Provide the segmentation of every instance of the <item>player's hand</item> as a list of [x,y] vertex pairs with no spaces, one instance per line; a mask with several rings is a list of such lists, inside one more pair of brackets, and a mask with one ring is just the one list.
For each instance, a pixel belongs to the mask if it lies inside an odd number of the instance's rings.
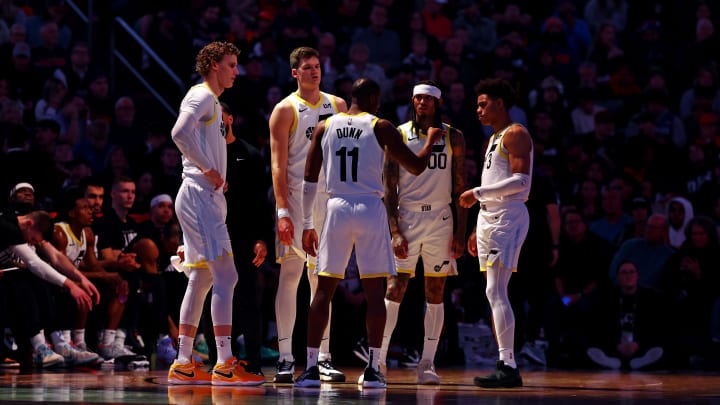
[[408,243],[404,236],[398,232],[397,232],[392,235],[392,241],[393,251],[396,257],[400,259],[406,259],[408,256]]
[[278,236],[280,241],[283,245],[290,246],[293,244],[294,232],[294,225],[292,221],[289,217],[278,218],[277,230],[278,228]]
[[70,294],[76,302],[78,309],[89,311],[92,309],[92,300],[90,296],[81,288],[75,283],[69,279],[66,279],[65,285],[68,289]]
[[80,288],[81,288],[92,298],[95,305],[98,305],[100,302],[100,294],[95,285],[91,282],[84,276],[83,276],[78,283]]
[[204,170],[203,174],[206,178],[207,177],[214,186],[215,190],[216,190],[223,186],[225,183],[220,174],[216,169],[209,169],[205,171]]
[[443,129],[435,127],[430,127],[427,132],[428,138],[427,142],[431,144],[435,144],[436,143],[440,140],[444,133]]
[[477,243],[477,238],[476,231],[473,231],[469,236],[468,238],[467,245],[468,252],[471,256],[476,257],[478,256]]
[[228,182],[224,182],[223,187],[223,193],[226,193],[227,192],[229,187]]
[[267,255],[267,247],[264,241],[258,240],[254,246],[255,257],[252,262],[256,267],[260,267],[265,260]]
[[137,262],[135,253],[119,253],[117,260],[119,267],[123,270],[132,272],[140,268],[142,266]]
[[465,191],[460,195],[459,199],[459,203],[461,207],[465,208],[469,208],[473,206],[478,201],[475,197],[474,192],[473,194],[473,189],[470,189]]
[[451,243],[451,253],[453,258],[458,259],[464,254],[465,250],[465,245],[464,236],[455,235]]
[[317,255],[318,237],[317,232],[313,229],[304,229],[302,236],[302,246],[304,251],[311,256],[316,257]]

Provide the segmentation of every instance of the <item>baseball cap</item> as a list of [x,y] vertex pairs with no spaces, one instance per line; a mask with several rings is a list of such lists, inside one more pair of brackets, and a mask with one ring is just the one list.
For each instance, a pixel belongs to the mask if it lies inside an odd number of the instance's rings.
[[29,58],[31,55],[31,50],[29,45],[25,42],[19,42],[14,45],[13,51],[12,53],[13,57],[18,57],[23,56]]
[[161,194],[156,196],[151,200],[150,205],[151,208],[162,202],[166,202],[172,204],[173,202],[172,198],[170,195],[166,194]]
[[11,189],[10,194],[10,198],[14,195],[20,190],[24,188],[29,188],[34,194],[34,188],[30,183],[24,182],[22,182],[17,184]]

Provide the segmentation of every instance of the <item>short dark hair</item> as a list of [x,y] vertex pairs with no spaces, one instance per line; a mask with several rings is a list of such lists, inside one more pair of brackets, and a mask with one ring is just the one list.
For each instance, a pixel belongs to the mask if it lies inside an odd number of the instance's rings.
[[485,79],[478,82],[474,89],[477,96],[484,94],[492,98],[498,98],[503,100],[506,110],[509,110],[516,102],[516,92],[512,85],[507,80],[496,78],[492,78],[488,79]]
[[371,96],[380,94],[380,88],[379,84],[370,78],[363,77],[356,80],[353,84],[351,92],[352,97],[358,100],[367,100]]

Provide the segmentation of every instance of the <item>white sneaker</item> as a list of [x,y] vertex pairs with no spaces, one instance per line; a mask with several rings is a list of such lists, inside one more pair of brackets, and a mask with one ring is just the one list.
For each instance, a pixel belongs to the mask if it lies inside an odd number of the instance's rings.
[[64,360],[63,356],[51,350],[46,344],[43,344],[38,347],[38,349],[33,351],[33,361],[34,365],[39,367],[46,368],[56,366],[60,366],[64,364]]
[[440,384],[440,377],[436,372],[432,360],[428,359],[422,359],[418,365],[416,370],[417,376],[417,384],[430,385],[436,385]]
[[345,382],[346,378],[345,374],[341,371],[335,368],[331,360],[325,360],[323,361],[318,361],[318,367],[321,381],[330,382]]
[[128,356],[136,356],[136,354],[123,345],[114,343],[106,346],[104,345],[98,345],[98,352],[105,360],[114,359],[119,357]]
[[621,367],[621,363],[620,359],[614,357],[610,357],[606,355],[603,351],[598,348],[590,348],[587,350],[587,354],[590,359],[597,364],[603,367],[615,370],[619,369]]
[[99,355],[89,351],[84,351],[71,345],[67,343],[64,343],[59,346],[55,346],[55,352],[63,357],[66,365],[80,365],[97,362]]
[[644,355],[640,357],[634,358],[630,361],[630,366],[633,370],[637,370],[643,368],[656,362],[661,359],[664,353],[663,349],[660,347],[652,347]]

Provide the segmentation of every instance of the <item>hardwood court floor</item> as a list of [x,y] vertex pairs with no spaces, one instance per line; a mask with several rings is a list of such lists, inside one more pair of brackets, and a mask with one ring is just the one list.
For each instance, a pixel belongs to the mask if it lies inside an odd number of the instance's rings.
[[[720,404],[720,373],[646,372],[562,371],[547,370],[523,371],[524,388],[491,390],[475,387],[472,383],[473,376],[487,374],[491,368],[472,369],[456,368],[439,370],[443,383],[438,386],[416,386],[414,370],[391,369],[388,378],[389,384],[387,390],[360,390],[355,383],[361,369],[344,369],[350,382],[325,384],[319,389],[297,389],[288,384],[274,384],[270,382],[258,387],[167,386],[165,371],[143,371],[127,372],[91,370],[73,371],[64,370],[27,373],[0,373],[0,402],[17,403],[45,402],[52,403],[80,403],[147,404],[166,403],[189,404],[262,404],[266,403],[299,404],[369,403],[376,404],[414,403],[431,405],[438,404],[514,403],[529,404],[627,403],[636,404],[657,403]],[[266,367],[265,371],[269,382],[274,370]]]

